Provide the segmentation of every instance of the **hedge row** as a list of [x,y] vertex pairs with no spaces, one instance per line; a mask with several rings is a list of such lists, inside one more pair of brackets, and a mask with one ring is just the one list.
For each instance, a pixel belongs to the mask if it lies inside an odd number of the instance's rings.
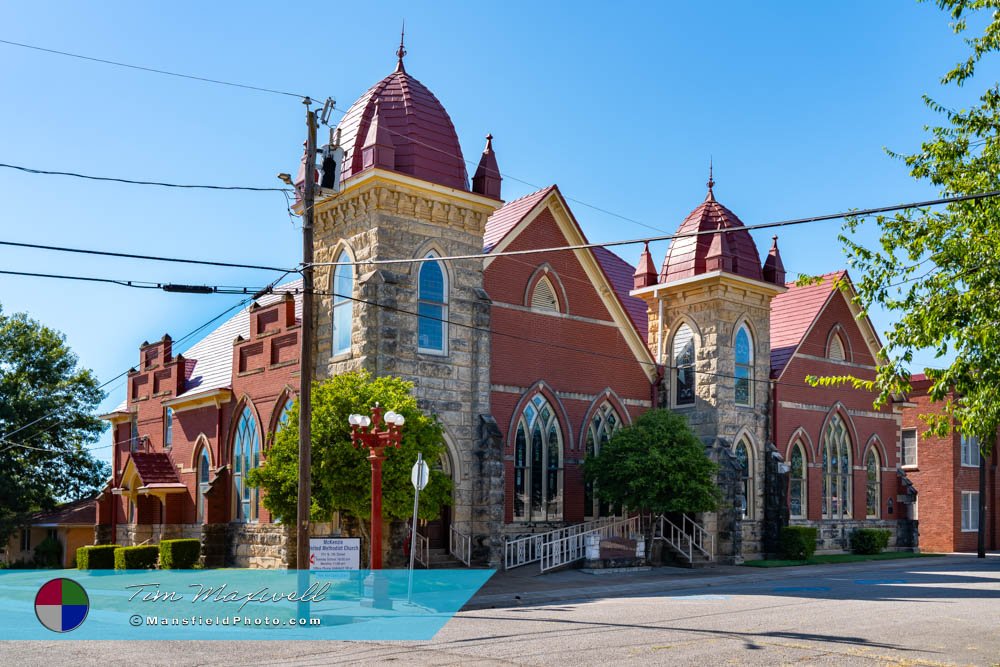
[[159,560],[159,566],[163,569],[191,569],[199,562],[201,545],[199,539],[162,540],[159,545],[122,547],[118,545],[101,545],[80,547],[77,551],[76,561],[79,570],[101,569],[155,569]]
[[114,569],[115,563],[115,550],[121,546],[114,544],[106,545],[85,546],[77,549],[76,556],[77,568],[81,570],[100,569]]
[[200,539],[177,539],[161,541],[159,547],[159,561],[161,569],[191,569],[199,562],[201,547]]
[[786,526],[781,529],[780,540],[780,546],[783,558],[790,560],[807,560],[813,556],[816,550],[817,528],[802,526]]
[[887,547],[892,533],[887,529],[858,529],[853,532],[850,539],[852,551],[857,554],[872,555],[880,553]]
[[155,569],[159,554],[159,547],[155,545],[150,545],[146,546],[139,546],[119,547],[114,552],[114,569],[120,570]]

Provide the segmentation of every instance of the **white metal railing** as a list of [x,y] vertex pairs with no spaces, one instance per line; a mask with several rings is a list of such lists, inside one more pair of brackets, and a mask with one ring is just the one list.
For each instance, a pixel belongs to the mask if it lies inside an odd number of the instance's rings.
[[422,564],[425,568],[429,568],[430,559],[429,552],[429,541],[427,537],[422,535],[418,532],[416,535],[416,542],[414,546],[416,550],[415,555],[415,560]]
[[680,526],[672,522],[663,515],[657,517],[654,524],[654,540],[659,539],[669,544],[683,557],[691,564],[694,559],[695,549],[710,560],[714,560],[715,554],[715,543],[714,536],[703,527],[684,513]]
[[572,525],[546,532],[523,536],[512,539],[506,539],[504,548],[505,558],[505,569],[510,569],[532,563],[540,560],[542,545],[551,542],[592,530],[598,527],[620,520],[618,517],[604,517],[591,521]]
[[631,537],[637,534],[641,526],[640,517],[634,516],[608,522],[586,531],[576,533],[543,543],[541,547],[540,560],[540,569],[544,572],[585,558],[588,536],[597,535],[601,538],[620,537]]
[[449,553],[458,559],[468,567],[471,562],[471,536],[464,534],[459,531],[452,524],[449,534]]

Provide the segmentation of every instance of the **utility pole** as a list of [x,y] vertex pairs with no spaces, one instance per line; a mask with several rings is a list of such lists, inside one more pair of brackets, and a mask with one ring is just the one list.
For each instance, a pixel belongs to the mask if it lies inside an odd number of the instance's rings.
[[313,217],[315,195],[316,139],[317,130],[315,113],[311,109],[312,100],[307,97],[302,101],[306,106],[307,141],[304,173],[302,229],[303,234],[302,297],[302,311],[300,365],[299,465],[297,515],[297,569],[307,571],[310,567],[309,535],[311,498],[311,383],[313,368]]

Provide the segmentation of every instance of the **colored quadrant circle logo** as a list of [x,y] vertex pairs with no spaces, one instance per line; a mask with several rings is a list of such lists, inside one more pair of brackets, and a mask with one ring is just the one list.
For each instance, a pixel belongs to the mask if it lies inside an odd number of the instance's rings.
[[89,598],[84,588],[74,580],[66,578],[55,578],[42,585],[36,594],[35,603],[35,613],[40,623],[51,631],[62,633],[71,631],[81,626],[89,613]]

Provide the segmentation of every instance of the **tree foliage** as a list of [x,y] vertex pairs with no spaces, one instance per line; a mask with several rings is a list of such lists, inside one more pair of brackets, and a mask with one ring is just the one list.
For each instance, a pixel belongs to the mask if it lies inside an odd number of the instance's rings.
[[718,466],[705,456],[704,446],[689,427],[684,417],[666,410],[655,409],[643,414],[631,425],[618,430],[595,456],[587,458],[584,465],[586,478],[594,483],[595,491],[599,498],[613,504],[655,513],[714,511],[719,501],[719,490],[713,478]]
[[[367,415],[376,403],[405,417],[401,448],[388,450],[383,467],[383,518],[404,519],[412,517],[413,487],[409,477],[419,451],[431,467],[431,475],[428,485],[420,494],[419,516],[423,519],[436,519],[440,514],[441,506],[450,503],[451,480],[433,465],[445,452],[442,428],[436,420],[420,412],[415,398],[410,394],[413,384],[394,377],[373,378],[364,371],[339,375],[314,386],[312,396],[312,488],[311,521],[327,521],[335,510],[345,511],[360,519],[370,519],[371,489],[371,472],[366,449],[353,447],[348,419],[352,413]],[[250,483],[262,487],[267,492],[263,502],[266,508],[286,521],[293,521],[297,511],[298,475],[299,404],[295,401],[286,426],[277,434],[272,445],[265,453],[265,463],[248,475]]]
[[77,358],[68,347],[62,335],[21,313],[6,316],[0,310],[0,543],[4,543],[31,512],[51,509],[61,500],[76,500],[92,493],[105,482],[109,474],[107,465],[94,458],[86,446],[98,438],[104,424],[93,414],[104,396],[91,370],[79,368]]
[[[931,399],[946,402],[944,418],[925,417],[931,431],[944,435],[953,423],[964,434],[978,437],[986,453],[991,449],[1000,420],[1000,369],[1000,198],[995,196],[952,203],[940,210],[920,209],[875,218],[880,235],[878,246],[870,249],[853,238],[864,219],[848,219],[841,239],[846,245],[851,265],[860,269],[856,300],[865,310],[880,305],[898,318],[885,335],[884,360],[874,382],[866,383],[855,378],[825,378],[824,384],[849,382],[878,392],[877,406],[910,389],[908,381],[915,352],[930,348],[942,361],[942,367],[924,370],[931,380]],[[924,101],[944,122],[928,129],[929,135],[915,154],[889,153],[906,164],[914,178],[931,184],[947,197],[1000,191],[1000,85],[992,80],[970,109],[952,110],[925,95]],[[942,83],[962,86],[972,80],[982,59],[1000,50],[1000,0],[938,0],[936,4],[951,15],[953,31],[961,35],[968,30],[967,19],[974,15],[976,23],[990,21],[981,36],[965,39],[972,53],[943,76]],[[954,361],[945,366],[947,355],[954,355]],[[952,390],[958,398],[949,400]]]

